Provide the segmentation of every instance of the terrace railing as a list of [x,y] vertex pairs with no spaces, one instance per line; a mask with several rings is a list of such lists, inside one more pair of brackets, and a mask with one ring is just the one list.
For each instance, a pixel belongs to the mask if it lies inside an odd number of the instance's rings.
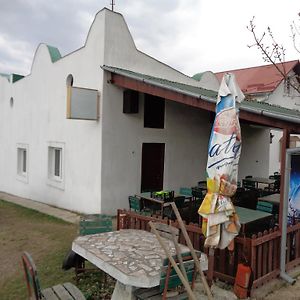
[[[231,252],[226,249],[223,250],[215,249],[214,277],[232,284],[234,283],[238,263],[244,262],[248,263],[251,267],[253,275],[253,279],[251,293],[256,289],[272,279],[278,277],[280,270],[280,242],[281,236],[278,227],[253,234],[251,237],[243,237],[239,236],[235,238],[235,250]],[[141,229],[150,231],[149,221],[159,221],[179,228],[178,223],[156,216],[146,216],[125,210],[118,210],[118,229]],[[300,264],[300,223],[287,227],[286,267],[288,271]],[[204,242],[205,238],[199,225],[191,223],[185,226],[195,249],[208,253],[204,246]],[[185,245],[185,240],[180,232],[179,241]]]

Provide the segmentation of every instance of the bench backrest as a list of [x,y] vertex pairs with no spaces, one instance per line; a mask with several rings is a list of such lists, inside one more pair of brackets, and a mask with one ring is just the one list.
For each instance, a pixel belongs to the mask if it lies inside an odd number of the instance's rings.
[[[179,286],[183,285],[180,278],[179,277],[175,270],[172,266],[168,258],[163,261],[163,266],[161,270],[160,288],[160,292],[164,292],[165,295],[168,289],[173,289]],[[189,283],[193,283],[195,278],[195,263],[192,256],[190,252],[187,252],[182,254],[182,256],[184,268],[186,272],[188,280]],[[180,268],[180,266],[178,262],[177,255],[173,256],[174,260],[176,261],[179,268]],[[198,251],[195,252],[199,258],[202,254]]]
[[187,196],[192,196],[192,189],[190,188],[185,187],[181,187],[179,191],[179,194]]
[[22,262],[25,274],[25,278],[27,286],[28,293],[29,295],[29,299],[33,299],[38,300],[42,299],[41,291],[36,268],[35,264],[32,258],[28,252],[24,252],[21,258],[22,258]]
[[79,223],[79,234],[82,235],[86,235],[100,233],[112,231],[112,217],[107,215],[97,214],[94,214],[90,215],[86,215],[82,217]]
[[257,204],[256,210],[262,211],[270,213],[274,212],[273,211],[273,204],[269,202],[263,201],[258,201]]
[[[179,238],[179,229],[173,226],[171,226],[167,224],[156,222],[155,223],[155,227],[160,236],[168,239],[172,241],[173,240],[172,233],[173,232],[175,236],[177,242]],[[152,230],[151,231],[152,233]]]

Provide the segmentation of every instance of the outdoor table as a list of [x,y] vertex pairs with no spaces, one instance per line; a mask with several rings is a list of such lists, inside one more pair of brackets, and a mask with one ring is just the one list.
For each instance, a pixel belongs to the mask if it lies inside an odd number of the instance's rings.
[[235,206],[236,214],[237,212],[240,221],[241,227],[240,233],[243,234],[243,235],[252,230],[256,230],[256,228],[262,231],[263,231],[263,227],[269,225],[271,220],[273,217],[273,215],[269,213],[261,211],[245,208],[243,207]]
[[[151,288],[159,285],[160,281],[160,270],[162,266],[163,259],[166,259],[166,254],[153,233],[142,230],[129,229],[122,230],[78,237],[73,241],[72,250],[89,261],[102,270],[117,280],[112,299],[133,299],[133,292],[136,287]],[[174,243],[166,238],[162,238],[167,247],[172,255],[176,254]],[[207,259],[205,254],[201,254],[201,263],[203,270],[207,270]],[[181,253],[190,252],[189,247],[179,244]]]
[[275,179],[266,178],[262,177],[253,177],[249,178],[246,178],[244,179],[250,182],[254,182],[255,183],[255,187],[258,188],[258,184],[260,184],[267,185],[269,190],[270,190],[270,186],[274,184],[275,183]]
[[280,202],[280,193],[274,193],[276,194],[271,194],[266,196],[260,197],[257,199],[260,201],[264,201],[269,202],[277,206],[279,206]]

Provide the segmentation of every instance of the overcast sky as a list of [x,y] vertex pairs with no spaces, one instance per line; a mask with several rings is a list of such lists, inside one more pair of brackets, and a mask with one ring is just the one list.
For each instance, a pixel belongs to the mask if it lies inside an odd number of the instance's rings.
[[[263,32],[269,25],[279,42],[284,44],[287,51],[286,60],[299,59],[299,54],[294,50],[291,39],[290,26],[293,20],[299,20],[300,5],[298,0],[180,0],[116,0],[115,10],[123,14],[135,41],[138,49],[152,56],[189,75],[208,70],[215,72],[264,64],[258,50],[246,47],[253,42],[251,34],[246,28],[253,16],[256,18],[257,32]],[[0,0],[0,73],[18,73],[26,75],[30,72],[33,57],[36,49],[41,42],[58,47],[62,56],[80,47],[84,44],[89,28],[96,13],[104,7],[110,7],[111,0],[61,0],[57,1],[41,0]]]

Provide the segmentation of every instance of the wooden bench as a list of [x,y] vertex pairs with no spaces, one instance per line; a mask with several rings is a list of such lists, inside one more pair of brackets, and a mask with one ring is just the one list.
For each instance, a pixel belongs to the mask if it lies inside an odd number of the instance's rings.
[[24,252],[22,256],[22,262],[24,269],[26,282],[28,291],[29,299],[40,300],[80,300],[84,300],[85,298],[81,291],[77,287],[71,283],[58,284],[52,287],[41,290],[40,286],[39,279],[38,280],[37,270],[33,260],[29,253]]
[[[163,260],[163,266],[161,270],[161,274],[160,285],[156,287],[148,289],[143,288],[137,289],[134,293],[135,297],[139,300],[144,300],[148,299],[155,300],[167,299],[178,300],[188,299],[188,294],[184,289],[181,281],[175,270],[168,259]],[[191,285],[192,290],[194,288],[195,274],[195,264],[190,252],[182,254],[184,268],[188,277],[188,281]],[[202,252],[196,251],[197,256],[200,257]],[[178,261],[177,256],[173,256],[176,262]]]

